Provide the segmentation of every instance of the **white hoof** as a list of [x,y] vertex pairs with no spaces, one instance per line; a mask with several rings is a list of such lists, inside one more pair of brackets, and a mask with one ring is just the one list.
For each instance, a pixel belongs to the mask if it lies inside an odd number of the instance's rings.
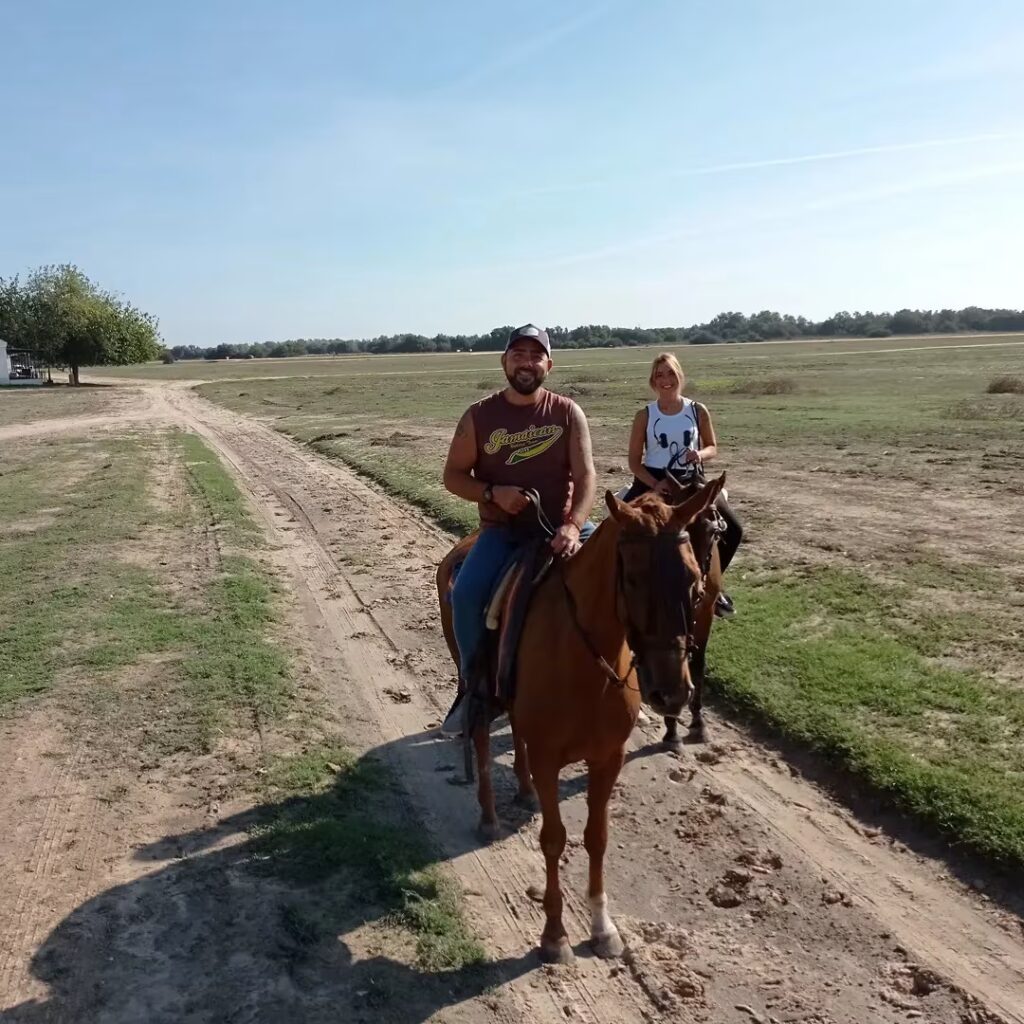
[[592,936],[590,942],[595,954],[602,959],[616,959],[622,956],[625,948],[623,941],[617,929],[609,933],[601,936]]

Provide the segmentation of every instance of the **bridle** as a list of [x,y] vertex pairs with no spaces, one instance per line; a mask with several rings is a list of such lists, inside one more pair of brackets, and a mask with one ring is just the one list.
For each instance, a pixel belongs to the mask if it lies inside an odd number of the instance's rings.
[[[679,554],[680,546],[691,544],[689,534],[683,529],[658,533],[654,535],[619,533],[617,554],[616,591],[618,617],[625,627],[627,642],[634,655],[629,670],[642,669],[646,658],[654,651],[677,652],[684,661],[688,658],[691,627],[694,619],[691,575]],[[646,603],[643,625],[638,627],[631,614],[628,599],[623,547],[647,545],[649,558],[645,592]]]
[[[619,531],[616,554],[616,607],[618,616],[626,631],[627,643],[633,654],[625,674],[621,676],[602,654],[579,620],[578,605],[567,580],[564,561],[559,559],[556,566],[573,626],[584,645],[611,684],[621,689],[640,689],[628,685],[629,676],[640,667],[651,650],[678,651],[683,659],[688,657],[690,626],[693,621],[693,606],[689,574],[681,558],[672,558],[682,544],[691,545],[689,534],[684,529],[654,534],[629,534]],[[650,548],[645,629],[639,629],[631,618],[626,591],[622,546],[646,544]],[[533,490],[523,490],[534,512],[540,530],[550,539],[556,532],[541,506],[538,493]],[[553,554],[543,564],[536,578],[540,577],[555,559]],[[666,630],[650,630],[650,624],[663,619]]]

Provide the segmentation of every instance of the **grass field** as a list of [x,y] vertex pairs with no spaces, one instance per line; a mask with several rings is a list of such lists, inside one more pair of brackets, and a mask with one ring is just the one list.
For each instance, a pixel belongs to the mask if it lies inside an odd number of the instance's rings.
[[[953,839],[1000,860],[1024,864],[1024,609],[1020,595],[1024,587],[1024,397],[1009,386],[989,394],[992,381],[1024,379],[1024,346],[1020,337],[697,347],[679,353],[690,377],[688,392],[709,405],[717,427],[734,504],[747,523],[749,537],[728,583],[741,611],[737,619],[718,628],[709,663],[717,696],[852,770],[865,782]],[[199,389],[209,398],[262,419],[329,456],[342,459],[423,507],[455,532],[471,527],[475,511],[442,491],[439,472],[453,425],[464,408],[503,383],[495,354],[461,356],[355,357],[153,368],[153,375],[221,377]],[[651,351],[619,349],[559,354],[551,386],[578,399],[591,421],[600,487],[616,488],[627,481],[625,450],[631,416],[648,397],[645,381]]]
[[[5,639],[0,648],[0,710],[56,686],[73,686],[112,718],[153,716],[146,742],[162,753],[209,748],[232,716],[274,715],[287,700],[285,658],[262,636],[271,618],[271,590],[255,563],[242,553],[226,558],[222,573],[193,594],[180,594],[180,586],[151,557],[154,530],[168,536],[184,528],[190,505],[162,513],[152,502],[150,492],[158,442],[112,438],[101,443],[69,440],[14,448],[5,464],[0,515],[6,526],[0,545],[0,613]],[[170,440],[170,457],[188,465],[190,487],[197,501],[205,505],[224,473],[195,436],[179,435]],[[158,714],[120,684],[135,667],[159,656],[162,690],[152,696],[165,706]],[[235,491],[233,522],[240,527],[241,500]]]
[[[283,638],[283,609],[275,582],[261,558],[263,540],[237,487],[213,452],[194,434],[170,432],[143,437],[63,438],[8,444],[0,477],[0,717],[16,718],[46,699],[45,722],[60,722],[90,750],[101,771],[127,763],[136,775],[157,765],[180,764],[189,775],[205,757],[224,758],[220,782],[229,777],[238,733],[272,734],[290,720],[305,751],[291,756],[265,756],[257,788],[265,803],[250,836],[251,863],[258,872],[270,857],[276,872],[297,885],[283,927],[306,953],[335,941],[315,921],[364,920],[370,909],[413,941],[415,960],[427,971],[454,970],[483,960],[483,950],[465,927],[457,889],[437,867],[436,853],[421,832],[408,832],[409,809],[388,774],[377,764],[356,761],[336,742],[309,741],[310,723],[326,721],[322,708],[303,706],[292,677],[291,654]],[[253,787],[254,777],[243,773],[233,784]],[[103,799],[119,799],[128,785],[113,788]]]
[[56,416],[67,417],[82,415],[98,415],[105,411],[109,396],[104,388],[85,387],[74,389],[67,386],[0,388],[0,428],[17,424],[21,424]]

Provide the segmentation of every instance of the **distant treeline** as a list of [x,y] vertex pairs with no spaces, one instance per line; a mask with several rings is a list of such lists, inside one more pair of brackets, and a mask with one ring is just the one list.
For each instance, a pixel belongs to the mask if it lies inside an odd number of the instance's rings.
[[[1024,310],[969,308],[958,310],[900,310],[895,313],[840,312],[820,322],[764,310],[751,316],[735,312],[722,313],[706,323],[676,328],[630,328],[589,325],[573,328],[553,327],[548,329],[555,349],[656,345],[666,347],[695,344],[711,344],[823,337],[869,337],[974,331],[1008,332],[1024,330]],[[176,346],[169,350],[173,359],[208,359],[318,355],[349,353],[412,353],[502,350],[512,326],[506,324],[483,335],[436,335],[432,337],[408,333],[357,340],[320,338],[246,344],[221,344],[214,347]]]

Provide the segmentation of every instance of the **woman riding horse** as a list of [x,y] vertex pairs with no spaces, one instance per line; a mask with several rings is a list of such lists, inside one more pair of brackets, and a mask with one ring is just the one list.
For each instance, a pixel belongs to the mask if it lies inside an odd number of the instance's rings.
[[[683,396],[685,375],[677,358],[672,353],[661,353],[653,361],[648,383],[656,397],[635,415],[630,438],[628,464],[635,478],[623,500],[630,501],[650,490],[668,499],[674,488],[668,473],[674,470],[702,474],[703,465],[717,456],[717,441],[710,415],[705,406]],[[722,495],[715,504],[727,527],[719,542],[719,555],[722,573],[728,567],[742,539],[744,529]],[[715,613],[722,617],[734,615],[733,602],[723,593],[718,596]]]

